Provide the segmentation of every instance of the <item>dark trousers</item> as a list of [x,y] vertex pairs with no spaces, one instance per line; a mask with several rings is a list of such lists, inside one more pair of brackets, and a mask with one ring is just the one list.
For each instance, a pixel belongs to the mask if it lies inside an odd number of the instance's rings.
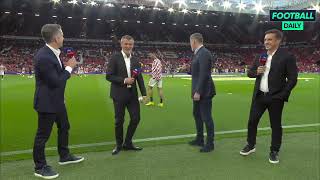
[[38,127],[34,142],[33,153],[33,157],[35,165],[35,169],[40,169],[44,166],[47,165],[45,155],[45,145],[50,136],[54,122],[57,124],[58,132],[58,152],[60,157],[62,158],[66,157],[69,153],[68,144],[68,137],[69,133],[68,132],[70,128],[66,109],[61,112],[57,113],[44,113],[38,112]]
[[253,101],[251,105],[250,116],[249,115],[248,128],[247,141],[250,146],[254,146],[256,143],[257,127],[261,117],[265,111],[267,109],[268,109],[270,120],[271,127],[272,131],[272,140],[271,144],[270,151],[277,151],[277,153],[280,149],[282,138],[282,129],[281,120],[282,112],[284,104],[284,101],[277,99],[272,99],[272,96],[267,94],[266,95],[259,91],[256,97]]
[[125,112],[126,107],[128,111],[130,116],[130,121],[128,126],[125,140],[124,144],[128,145],[132,144],[132,138],[135,132],[140,120],[140,105],[137,97],[132,97],[132,98],[125,100],[119,100],[113,99],[115,116],[115,132],[116,142],[117,146],[121,147],[123,144],[123,128]]
[[212,117],[212,99],[202,99],[199,101],[193,101],[193,114],[195,121],[197,133],[197,140],[202,140],[204,139],[203,130],[203,124],[205,124],[207,132],[207,144],[209,145],[213,144],[214,138],[214,123]]

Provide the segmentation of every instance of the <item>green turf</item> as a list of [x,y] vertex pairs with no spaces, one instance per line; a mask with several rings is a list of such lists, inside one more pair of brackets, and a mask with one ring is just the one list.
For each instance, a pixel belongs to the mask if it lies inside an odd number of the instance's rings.
[[[103,75],[91,75],[86,78],[72,77],[68,82],[66,93],[66,99],[71,126],[70,135],[70,144],[81,144],[102,142],[114,140],[114,128],[113,107],[112,102],[109,97],[109,88],[110,84],[106,81]],[[37,119],[36,113],[32,108],[34,88],[34,79],[18,76],[7,76],[4,81],[0,81],[1,91],[1,133],[1,151],[3,152],[30,149],[32,148],[34,136],[36,131]],[[165,104],[164,108],[142,106],[141,113],[141,122],[136,133],[135,138],[144,138],[188,134],[195,133],[194,122],[192,115],[192,102],[190,98],[190,89],[191,81],[186,79],[176,78],[164,78],[164,84]],[[213,101],[213,115],[215,123],[215,131],[221,131],[241,129],[246,128],[254,81],[216,81],[217,95]],[[311,77],[316,79],[307,81],[303,80],[299,80],[297,86],[292,93],[290,101],[285,107],[283,115],[283,125],[319,123],[319,84],[320,79],[318,75],[307,74],[300,77]],[[55,128],[46,147],[52,147],[56,146],[57,132]],[[266,112],[260,123],[260,127],[264,127],[269,126],[268,114]],[[30,154],[18,155],[19,158],[30,158]],[[5,159],[18,159],[13,156]],[[147,84],[148,77],[145,78]],[[90,152],[90,147],[86,149]],[[158,101],[157,97],[153,98]],[[93,147],[92,150],[97,149]]]
[[[60,173],[60,179],[67,180],[89,179],[94,180],[106,179],[119,180],[161,180],[165,179],[180,180],[202,180],[206,179],[231,180],[318,180],[320,176],[319,170],[320,166],[319,162],[320,154],[320,136],[319,132],[314,132],[286,133],[284,136],[282,150],[280,154],[280,164],[273,165],[268,162],[268,155],[270,136],[260,136],[257,140],[257,152],[247,157],[243,157],[238,154],[243,145],[243,138],[237,138],[221,139],[216,142],[216,148],[214,152],[203,154],[199,153],[199,149],[185,144],[169,145],[163,145],[148,147],[140,152],[120,152],[118,156],[113,156],[108,152],[94,152],[83,154],[86,159],[83,163],[65,166],[58,166],[57,161],[58,157],[49,157],[48,162],[56,170]],[[1,167],[1,179],[10,180],[22,179],[20,180],[34,179],[32,167],[33,163],[32,160],[5,162]]]

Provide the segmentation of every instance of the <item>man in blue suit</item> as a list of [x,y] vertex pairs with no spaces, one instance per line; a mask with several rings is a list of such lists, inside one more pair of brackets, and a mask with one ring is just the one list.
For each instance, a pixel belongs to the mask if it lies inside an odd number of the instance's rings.
[[[214,150],[214,125],[212,117],[212,99],[216,93],[215,88],[213,81],[211,77],[211,70],[213,63],[213,57],[209,50],[206,49],[203,45],[203,36],[199,33],[195,33],[190,36],[190,44],[194,55],[192,59],[191,69],[192,81],[192,89],[193,109],[193,113],[196,125],[197,135],[195,139],[189,142],[190,145],[198,146],[202,147],[199,152],[209,152]],[[203,128],[203,124],[205,124],[207,133],[206,145],[204,142]]]
[[34,65],[36,84],[34,99],[34,108],[38,114],[38,127],[34,142],[33,153],[33,157],[35,165],[35,171],[34,175],[46,179],[52,179],[58,177],[59,175],[47,165],[45,157],[45,145],[51,133],[53,124],[56,123],[58,130],[58,150],[60,158],[59,164],[62,165],[81,162],[85,158],[75,156],[70,153],[68,147],[68,132],[70,127],[67,114],[64,98],[64,94],[67,80],[70,78],[72,70],[76,65],[77,63],[74,57],[69,60],[64,66],[63,62],[59,59],[60,52],[59,48],[63,47],[63,41],[64,39],[60,24],[46,24],[41,28],[41,33],[46,45],[38,51],[34,58]]

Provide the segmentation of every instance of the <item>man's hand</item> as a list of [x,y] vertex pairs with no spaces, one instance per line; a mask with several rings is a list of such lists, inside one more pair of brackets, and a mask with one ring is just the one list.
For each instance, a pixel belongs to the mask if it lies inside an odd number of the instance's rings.
[[146,104],[147,102],[147,96],[142,96],[143,100],[143,103]]
[[76,67],[77,63],[76,59],[74,58],[76,57],[72,57],[72,58],[68,60],[65,64],[67,66],[71,67],[72,69]]
[[186,70],[190,68],[190,65],[188,64],[183,64],[183,66],[179,69],[182,70]]
[[196,92],[193,97],[193,100],[196,101],[200,101],[200,94]]
[[134,83],[135,79],[133,78],[125,78],[124,83],[128,85],[132,85]]
[[265,66],[259,66],[257,70],[257,75],[263,74],[265,72],[266,68]]

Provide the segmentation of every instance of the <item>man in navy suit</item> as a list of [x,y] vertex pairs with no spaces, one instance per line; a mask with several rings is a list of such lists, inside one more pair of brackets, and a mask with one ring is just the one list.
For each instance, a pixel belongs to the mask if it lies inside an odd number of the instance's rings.
[[[192,59],[191,69],[192,81],[192,89],[193,109],[193,113],[196,125],[197,135],[195,139],[189,142],[190,145],[201,146],[200,152],[209,152],[214,150],[214,125],[212,115],[212,98],[216,95],[215,87],[213,81],[211,77],[211,70],[213,63],[213,57],[209,50],[203,46],[203,36],[199,33],[195,33],[190,36],[190,44],[194,55]],[[203,128],[203,124],[205,124],[207,133],[206,145],[204,142]]]
[[57,123],[58,133],[58,150],[60,158],[59,163],[61,165],[80,162],[84,160],[84,158],[75,156],[70,153],[68,147],[68,132],[70,127],[65,104],[64,95],[67,80],[70,78],[72,70],[76,65],[77,63],[74,57],[72,58],[64,65],[59,57],[60,53],[60,49],[63,45],[63,41],[64,39],[60,24],[46,24],[41,28],[41,33],[46,45],[38,51],[34,58],[34,65],[36,85],[34,99],[34,108],[38,114],[38,127],[34,142],[33,153],[33,157],[35,165],[35,171],[34,175],[46,179],[52,179],[58,177],[59,175],[47,165],[45,154],[45,145],[50,135],[54,123]]
[[283,37],[282,32],[276,29],[272,29],[265,32],[264,42],[265,48],[267,52],[264,56],[264,61],[262,61],[263,57],[256,59],[248,71],[248,77],[256,79],[255,84],[252,101],[248,124],[247,144],[240,152],[241,155],[246,156],[256,151],[255,147],[257,131],[257,127],[261,117],[267,108],[269,112],[270,121],[272,132],[272,138],[269,156],[269,162],[274,164],[279,162],[279,153],[282,140],[282,131],[281,118],[284,105],[284,102],[288,100],[292,90],[295,86],[297,82],[298,71],[295,57],[279,47]]

